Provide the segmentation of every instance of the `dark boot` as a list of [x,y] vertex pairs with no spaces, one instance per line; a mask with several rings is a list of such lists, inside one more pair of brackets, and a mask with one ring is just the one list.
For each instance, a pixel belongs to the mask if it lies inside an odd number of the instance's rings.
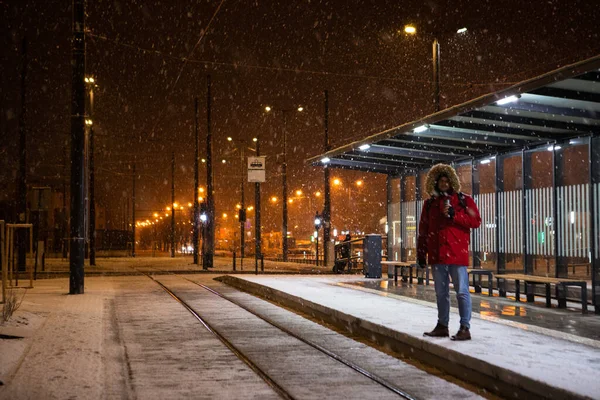
[[434,329],[430,332],[426,332],[425,331],[424,336],[433,337],[448,337],[449,335],[449,331],[447,326],[441,325],[439,322]]
[[466,327],[461,325],[457,334],[452,336],[450,340],[459,341],[471,340],[471,336],[470,333],[469,328]]

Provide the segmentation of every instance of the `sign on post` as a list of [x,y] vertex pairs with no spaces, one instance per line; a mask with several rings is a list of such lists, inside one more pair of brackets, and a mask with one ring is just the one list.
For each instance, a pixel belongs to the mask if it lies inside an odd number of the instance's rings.
[[266,179],[265,170],[265,164],[266,156],[259,156],[257,157],[248,157],[248,182],[255,182],[264,183]]

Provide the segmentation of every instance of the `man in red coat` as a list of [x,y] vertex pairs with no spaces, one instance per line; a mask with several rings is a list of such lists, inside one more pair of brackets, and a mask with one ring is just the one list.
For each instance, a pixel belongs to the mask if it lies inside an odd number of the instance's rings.
[[450,305],[449,278],[451,278],[457,298],[460,317],[460,328],[457,334],[452,336],[451,340],[470,340],[471,303],[468,274],[470,230],[480,226],[481,220],[477,206],[471,197],[460,192],[461,185],[455,170],[450,165],[436,164],[428,173],[426,180],[426,189],[431,197],[424,203],[419,226],[417,258],[420,265],[426,265],[426,258],[431,266],[435,285],[438,313],[438,322],[433,330],[423,335],[433,337],[449,337],[448,329]]

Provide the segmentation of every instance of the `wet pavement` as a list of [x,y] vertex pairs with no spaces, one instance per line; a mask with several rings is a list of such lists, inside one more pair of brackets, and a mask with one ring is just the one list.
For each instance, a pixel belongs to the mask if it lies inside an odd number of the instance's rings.
[[[516,302],[515,297],[508,294],[507,298],[500,298],[495,290],[494,297],[488,297],[485,287],[482,294],[475,294],[471,287],[472,311],[480,314],[482,319],[510,321],[522,325],[525,330],[527,325],[535,326],[570,334],[581,337],[594,340],[600,340],[600,316],[593,313],[593,309],[585,315],[581,313],[580,304],[568,303],[568,309],[545,308],[545,298],[536,296],[535,303]],[[436,302],[433,284],[429,286],[413,284],[399,281],[395,284],[393,279],[383,280],[358,281],[347,284],[378,291],[386,295],[390,294],[415,299],[432,303]],[[451,307],[458,307],[455,295],[451,287]],[[431,321],[433,326],[436,321]]]

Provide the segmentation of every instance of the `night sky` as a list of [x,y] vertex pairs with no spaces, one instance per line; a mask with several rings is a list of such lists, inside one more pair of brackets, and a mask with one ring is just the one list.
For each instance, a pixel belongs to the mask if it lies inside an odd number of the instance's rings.
[[[193,200],[194,96],[199,98],[201,157],[205,154],[206,116],[206,75],[212,78],[212,128],[214,141],[216,213],[231,212],[239,199],[239,156],[225,138],[231,135],[237,143],[252,146],[251,138],[260,135],[262,154],[267,156],[267,183],[263,185],[265,231],[280,229],[280,208],[267,204],[268,196],[281,196],[282,113],[264,114],[265,104],[281,109],[305,106],[303,114],[287,114],[289,191],[302,188],[306,193],[323,189],[322,169],[306,166],[303,160],[323,152],[324,89],[329,91],[331,143],[334,147],[432,113],[431,39],[437,37],[441,45],[441,104],[444,108],[600,53],[597,1],[457,1],[218,1],[134,1],[96,0],[87,2],[87,73],[95,77],[99,85],[96,95],[94,126],[96,135],[97,205],[106,208],[110,219],[117,228],[131,193],[131,164],[135,161],[139,172],[137,206],[141,210],[161,209],[170,202],[170,173],[171,151],[176,157],[176,200],[186,203]],[[15,195],[20,91],[20,45],[25,35],[29,42],[25,122],[28,138],[28,184],[61,187],[66,174],[65,157],[69,157],[71,54],[71,1],[38,1],[0,0],[0,24],[2,31],[0,125],[0,201],[9,205]],[[373,231],[385,213],[385,181],[384,176],[336,170],[331,174],[348,182],[364,178],[365,184],[360,191],[333,193],[333,222],[348,227]],[[346,195],[361,203],[364,216],[348,215]],[[418,28],[417,36],[407,37],[401,30],[410,22]],[[246,185],[246,204],[253,203],[253,185]],[[290,207],[291,227],[300,215]],[[468,27],[466,34],[455,34],[457,28]],[[205,169],[201,166],[201,185],[205,183]]]

